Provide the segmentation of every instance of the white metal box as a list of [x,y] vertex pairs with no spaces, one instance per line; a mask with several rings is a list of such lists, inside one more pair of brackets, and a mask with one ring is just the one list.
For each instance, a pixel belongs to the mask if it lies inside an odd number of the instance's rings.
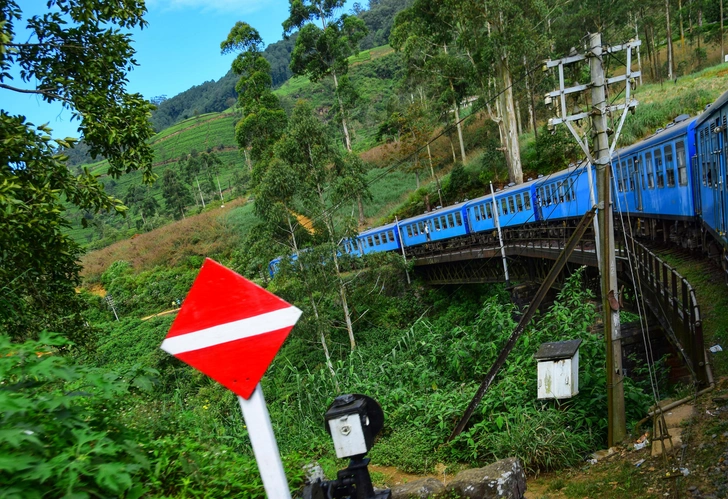
[[571,398],[579,393],[578,383],[579,361],[579,355],[578,350],[581,340],[571,340],[542,344],[535,356],[538,361],[538,399],[558,399]]

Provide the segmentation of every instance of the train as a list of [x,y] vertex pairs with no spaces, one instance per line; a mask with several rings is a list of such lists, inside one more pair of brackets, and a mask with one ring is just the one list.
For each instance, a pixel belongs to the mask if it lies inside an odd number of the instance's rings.
[[[701,249],[728,269],[728,189],[726,185],[726,159],[728,152],[728,91],[696,117],[681,115],[643,140],[615,151],[611,160],[613,207],[614,212],[623,214],[639,235],[671,241],[686,248]],[[491,237],[498,224],[501,228],[577,220],[593,206],[587,168],[591,168],[593,188],[596,193],[594,166],[582,163],[569,165],[566,169],[516,185],[511,183],[491,194],[432,210],[416,216],[362,231],[358,236],[340,241],[340,252],[357,257],[377,252],[397,251],[410,255],[424,254],[429,251],[473,244]],[[282,260],[278,258],[269,263],[270,275],[274,276]]]

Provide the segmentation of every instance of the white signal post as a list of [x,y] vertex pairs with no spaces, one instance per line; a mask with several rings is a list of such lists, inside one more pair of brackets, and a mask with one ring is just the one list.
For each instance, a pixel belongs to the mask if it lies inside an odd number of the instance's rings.
[[501,254],[503,263],[505,281],[508,286],[509,282],[509,275],[503,240],[502,238],[501,227],[499,221],[498,209],[494,193],[492,182],[490,184],[492,199],[493,212],[495,225],[496,225],[499,239],[500,247]]
[[260,383],[261,378],[301,314],[300,310],[214,261],[207,258],[160,348],[214,379],[238,395],[238,399],[267,496],[272,499],[292,499]]
[[269,415],[260,384],[258,384],[249,399],[238,396],[239,403],[247,427],[253,450],[267,496],[269,498],[291,499],[291,495]]

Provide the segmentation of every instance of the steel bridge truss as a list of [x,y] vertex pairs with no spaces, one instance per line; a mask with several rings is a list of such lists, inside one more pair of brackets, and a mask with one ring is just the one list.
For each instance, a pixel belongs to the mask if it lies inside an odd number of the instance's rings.
[[[694,378],[701,386],[707,382],[702,326],[700,311],[694,290],[687,280],[639,242],[620,234],[615,240],[618,277],[621,282],[630,283],[635,290],[641,290],[644,302],[665,331],[668,338],[681,355]],[[417,275],[430,284],[468,284],[504,282],[504,275],[497,232],[463,238],[449,246],[436,243],[419,246],[409,251],[407,256],[415,258],[414,268]],[[559,226],[508,229],[503,231],[504,246],[511,281],[522,282],[541,282],[563,249],[575,226],[566,223]],[[560,276],[562,281],[578,266],[598,267],[593,233],[586,233],[570,256],[569,263]],[[631,251],[625,249],[625,238]]]

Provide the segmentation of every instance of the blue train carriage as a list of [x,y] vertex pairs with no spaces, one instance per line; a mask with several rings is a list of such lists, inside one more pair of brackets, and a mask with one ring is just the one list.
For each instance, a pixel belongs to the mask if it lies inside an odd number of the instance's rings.
[[469,231],[465,209],[467,203],[463,202],[450,206],[434,210],[425,214],[399,221],[399,230],[403,246],[412,247],[431,242],[436,242],[467,235]]
[[475,233],[491,231],[496,228],[494,212],[497,211],[500,226],[505,227],[513,225],[520,225],[536,221],[534,211],[533,187],[535,180],[515,186],[510,186],[502,190],[495,191],[495,206],[493,195],[486,195],[467,202],[466,207],[467,219],[471,232]]
[[395,222],[383,226],[363,231],[352,241],[345,241],[344,246],[345,251],[354,256],[360,256],[376,252],[392,251],[401,249],[400,240]]
[[695,215],[695,207],[693,199],[693,180],[689,171],[689,160],[695,153],[694,131],[696,120],[682,114],[664,128],[658,130],[651,136],[644,140],[615,152],[612,158],[614,181],[612,187],[613,193],[616,185],[614,209],[640,217],[654,218],[658,217],[664,220],[693,220]]
[[[533,187],[534,191],[536,218],[541,221],[551,221],[581,217],[585,213],[592,207],[587,168],[585,163],[573,164],[567,169],[536,180]],[[593,183],[596,181],[594,171],[592,170]]]
[[701,215],[704,226],[724,247],[728,246],[728,239],[726,235],[728,222],[726,213],[726,209],[728,204],[726,188],[726,162],[728,142],[728,92],[726,92],[709,108],[695,120],[696,154],[693,158],[692,164],[694,173],[693,180],[697,186],[696,211]]

